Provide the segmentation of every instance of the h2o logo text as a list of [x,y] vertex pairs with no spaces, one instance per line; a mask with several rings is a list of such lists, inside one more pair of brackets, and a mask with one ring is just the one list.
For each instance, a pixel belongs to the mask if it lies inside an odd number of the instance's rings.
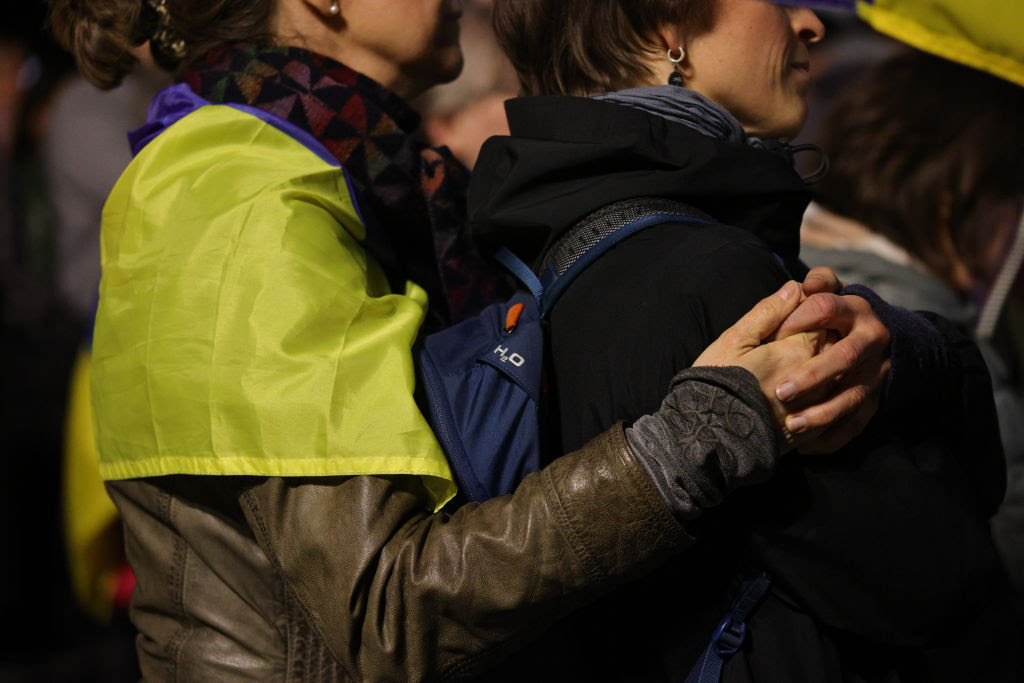
[[508,354],[509,348],[499,345],[493,351],[494,355],[498,355],[501,362],[505,362],[510,363],[516,367],[520,367],[524,365],[525,359],[517,353]]

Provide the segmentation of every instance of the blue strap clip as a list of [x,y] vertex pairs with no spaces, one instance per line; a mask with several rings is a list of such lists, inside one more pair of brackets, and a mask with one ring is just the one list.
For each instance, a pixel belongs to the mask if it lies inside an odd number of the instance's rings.
[[747,621],[767,592],[771,584],[770,578],[764,574],[745,582],[730,611],[718,624],[709,643],[686,679],[686,683],[718,683],[721,679],[722,669],[726,660],[743,646],[747,635]]

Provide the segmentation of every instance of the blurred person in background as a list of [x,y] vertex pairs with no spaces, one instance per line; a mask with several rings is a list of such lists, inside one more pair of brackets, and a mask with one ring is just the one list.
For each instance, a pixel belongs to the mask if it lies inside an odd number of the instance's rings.
[[[0,314],[5,325],[21,328],[45,325],[44,320],[59,318],[57,297],[53,284],[55,261],[53,248],[55,225],[41,151],[45,137],[50,129],[53,99],[65,86],[72,65],[67,55],[38,35],[26,30],[22,36],[5,36],[0,47],[0,57],[3,61],[3,103],[0,107],[0,151],[4,156],[6,197],[3,257],[2,290],[0,294]],[[22,21],[42,20],[34,14]]]
[[[69,56],[57,47],[44,30],[45,8],[40,2],[16,3],[6,9],[0,29],[0,273],[0,545],[4,559],[0,573],[0,608],[9,623],[0,645],[0,679],[62,681],[87,680],[123,681],[132,679],[131,639],[91,622],[79,608],[72,593],[60,509],[60,469],[68,376],[83,326],[64,304],[57,290],[57,225],[51,201],[54,187],[45,170],[44,148],[54,125],[53,104],[69,83],[73,65]],[[88,135],[79,128],[73,134]]]
[[95,310],[100,276],[100,222],[103,204],[117,179],[132,158],[125,131],[137,128],[145,121],[147,105],[154,94],[167,84],[168,77],[153,64],[147,45],[135,50],[140,63],[117,88],[109,91],[99,91],[77,73],[57,93],[52,104],[51,123],[42,142],[46,174],[55,221],[56,283],[60,297],[76,319],[91,327],[91,317]]
[[482,144],[488,137],[509,133],[504,108],[504,101],[516,96],[518,87],[515,72],[496,40],[491,23],[491,0],[467,0],[464,5],[461,27],[461,41],[466,63],[462,73],[455,81],[432,88],[416,102],[423,115],[423,131],[434,146],[446,145],[460,161],[472,169]]
[[823,167],[823,153],[818,133],[823,116],[830,110],[832,102],[845,91],[859,74],[903,49],[901,43],[875,30],[851,12],[834,9],[816,9],[817,13],[825,26],[827,39],[810,46],[812,83],[808,97],[808,117],[804,127],[792,142],[794,146],[811,145],[817,153],[802,153],[795,158],[795,166],[802,176],[813,178],[822,176],[827,166]]
[[[830,171],[816,189],[814,202],[805,216],[801,233],[803,260],[832,267],[842,278],[868,285],[888,301],[909,309],[934,311],[973,333],[983,306],[997,316],[1007,292],[992,291],[1000,272],[1010,284],[1017,278],[1020,265],[1013,252],[1024,201],[1024,87],[984,72],[921,52],[913,51],[893,57],[868,71],[837,99],[818,133],[830,161]],[[1010,370],[1014,358],[1001,356],[990,342],[990,332],[978,340],[991,371],[1008,471],[1007,497],[992,526],[1020,596],[1024,590],[1024,405],[1021,378]]]
[[13,269],[13,215],[12,182],[11,177],[16,126],[22,89],[19,85],[19,76],[25,57],[25,47],[22,41],[10,35],[1,35],[0,40],[0,298],[0,302],[5,300],[10,286],[9,279]]

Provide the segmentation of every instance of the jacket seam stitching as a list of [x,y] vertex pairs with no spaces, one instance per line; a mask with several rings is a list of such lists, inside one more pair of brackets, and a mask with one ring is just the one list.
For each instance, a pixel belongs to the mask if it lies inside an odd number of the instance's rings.
[[635,455],[629,449],[628,444],[623,436],[621,441],[616,439],[615,449],[618,459],[625,470],[635,490],[642,493],[637,496],[643,507],[660,526],[669,523],[679,527],[682,527],[672,516],[664,502],[657,493],[653,491],[650,482],[645,480],[645,476],[638,471]]
[[[169,581],[174,608],[179,617],[181,625],[168,645],[169,652],[168,665],[171,680],[178,680],[178,665],[185,645],[192,633],[193,626],[185,610],[184,587],[189,551],[188,546],[183,537],[175,535],[175,545]],[[174,499],[168,492],[161,492],[163,499],[162,507],[166,518],[173,526],[173,511]]]
[[304,616],[309,622],[311,627],[322,641],[334,660],[340,665],[349,679],[359,680],[359,677],[353,675],[345,662],[334,653],[317,619],[294,590],[290,586],[270,542],[269,535],[261,514],[259,505],[250,491],[243,491],[242,497],[252,514],[265,545],[268,557],[275,569],[287,595],[295,600]]
[[549,471],[545,469],[541,475],[548,493],[547,497],[553,506],[559,529],[566,538],[574,552],[581,561],[593,580],[603,579],[605,574],[600,565],[589,551],[583,538],[575,528],[570,514],[562,501]]

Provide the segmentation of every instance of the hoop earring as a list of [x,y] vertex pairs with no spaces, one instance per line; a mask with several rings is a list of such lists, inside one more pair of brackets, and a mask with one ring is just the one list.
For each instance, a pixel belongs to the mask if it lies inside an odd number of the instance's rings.
[[329,6],[328,13],[332,16],[338,16],[340,13],[340,6],[338,0],[333,0]]
[[667,52],[667,57],[673,66],[672,72],[669,77],[668,82],[671,85],[682,87],[683,85],[683,79],[677,68],[680,63],[685,59],[686,54],[681,45],[678,47],[679,53],[678,57],[673,56],[673,50],[670,48]]

